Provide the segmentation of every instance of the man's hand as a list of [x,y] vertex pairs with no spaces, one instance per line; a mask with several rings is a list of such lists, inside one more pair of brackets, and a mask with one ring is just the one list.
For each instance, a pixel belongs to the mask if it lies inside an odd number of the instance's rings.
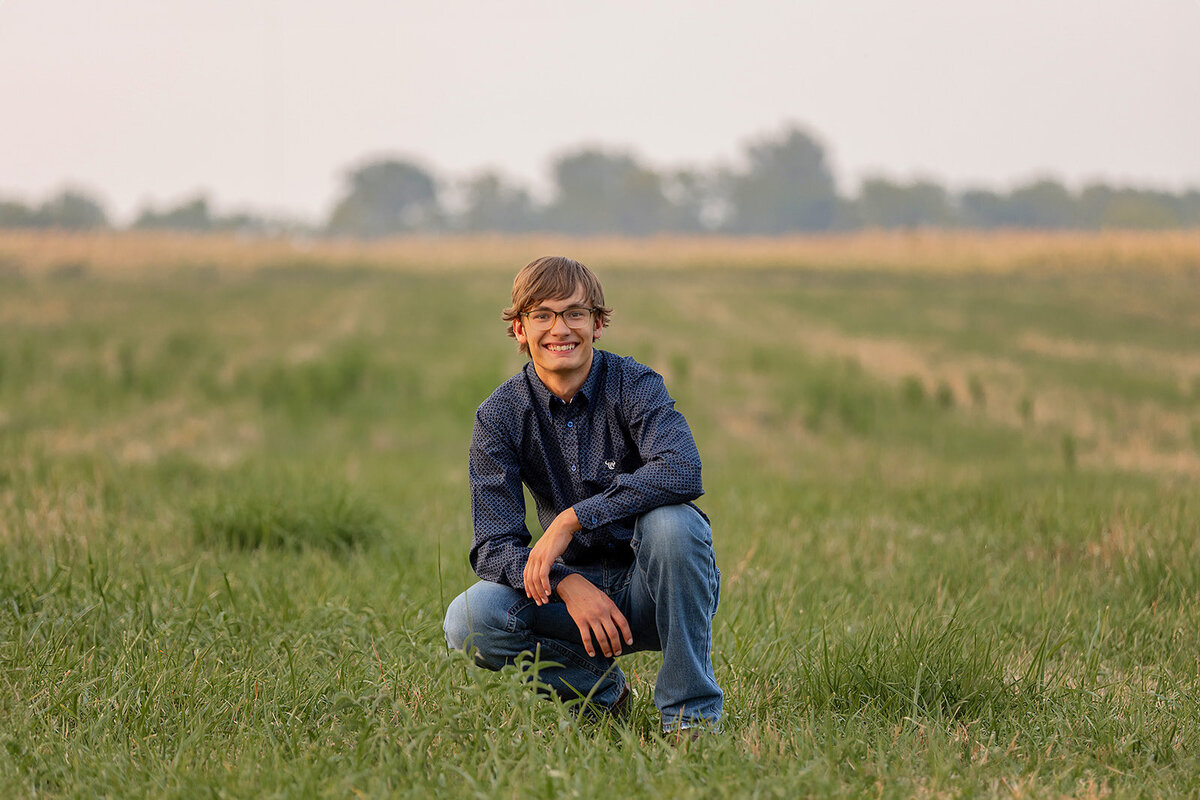
[[549,602],[551,592],[550,579],[550,571],[554,562],[564,552],[575,534],[581,527],[572,506],[568,508],[556,517],[531,550],[523,575],[526,594],[539,606]]
[[632,645],[633,639],[628,622],[610,597],[581,575],[573,573],[559,582],[558,593],[579,629],[584,646],[589,656],[594,656],[593,635],[603,654],[610,658],[621,654],[621,642]]

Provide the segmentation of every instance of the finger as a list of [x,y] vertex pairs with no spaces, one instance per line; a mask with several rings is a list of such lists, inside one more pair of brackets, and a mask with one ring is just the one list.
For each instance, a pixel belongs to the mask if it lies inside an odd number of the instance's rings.
[[593,623],[593,630],[596,639],[604,656],[610,658],[612,657],[612,650],[607,633],[604,629],[602,624]]
[[530,562],[525,569],[524,576],[524,585],[526,596],[530,599],[534,600],[536,604],[540,605],[539,599],[540,595],[536,587],[536,570]]
[[614,610],[614,619],[626,644],[631,646],[633,643],[633,638],[630,626],[627,620],[619,610]]
[[611,618],[605,618],[601,620],[610,645],[611,653],[617,655],[621,655],[621,641],[618,635],[617,627]]
[[544,569],[541,564],[532,559],[529,563],[530,572],[529,581],[529,588],[534,599],[539,601],[546,596],[544,589]]
[[590,658],[596,656],[592,644],[592,638],[590,632],[585,625],[579,624],[578,626],[580,634],[585,650]]

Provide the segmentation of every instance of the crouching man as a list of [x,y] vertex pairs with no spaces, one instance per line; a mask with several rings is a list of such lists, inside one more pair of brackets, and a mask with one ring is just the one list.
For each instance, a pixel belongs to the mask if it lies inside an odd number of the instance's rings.
[[[614,657],[641,650],[661,651],[664,659],[653,691],[664,732],[717,730],[724,696],[715,679],[711,659],[711,632],[720,586],[708,518],[691,502],[703,494],[700,458],[690,429],[656,372],[629,358],[594,349],[610,315],[598,278],[584,265],[564,257],[544,257],[525,266],[513,280],[512,305],[503,312],[510,334],[530,360],[519,373],[501,385],[476,411],[468,468],[475,530],[469,559],[480,580],[451,602],[443,627],[450,647],[472,652],[478,665],[497,670],[529,653],[544,663],[537,676],[566,701],[589,697],[595,708],[619,715],[626,711],[630,691]],[[534,498],[543,534],[531,548],[522,483]]]

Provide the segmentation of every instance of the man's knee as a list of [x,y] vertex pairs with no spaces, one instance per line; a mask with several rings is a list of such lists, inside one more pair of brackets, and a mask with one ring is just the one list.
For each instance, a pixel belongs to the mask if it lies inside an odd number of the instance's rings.
[[689,559],[710,553],[712,549],[711,529],[708,523],[696,509],[687,505],[672,505],[657,508],[641,516],[636,523],[634,538],[638,551],[652,557],[670,560],[678,558]]
[[456,597],[448,607],[443,627],[447,643],[452,649],[468,651],[473,650],[486,661],[495,651],[503,649],[499,641],[511,636],[507,623],[512,591],[500,585],[479,582]]
[[443,627],[446,640],[449,647],[455,650],[464,650],[467,639],[470,634],[470,620],[467,613],[466,591],[454,599],[448,607]]

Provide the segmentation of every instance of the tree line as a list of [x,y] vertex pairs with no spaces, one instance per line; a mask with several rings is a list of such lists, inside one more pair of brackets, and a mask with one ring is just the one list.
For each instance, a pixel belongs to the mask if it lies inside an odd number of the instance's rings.
[[[882,175],[864,179],[854,196],[839,196],[823,143],[805,129],[792,126],[746,143],[738,167],[654,169],[626,150],[584,147],[562,154],[551,162],[552,194],[545,202],[536,201],[528,187],[493,170],[463,178],[446,180],[414,160],[391,158],[372,159],[345,171],[343,191],[327,220],[318,225],[273,220],[256,214],[215,215],[202,194],[168,209],[144,208],[128,227],[136,230],[237,231],[244,232],[294,230],[315,234],[369,238],[409,232],[554,232],[577,235],[684,233],[759,235],[863,229],[969,228],[1092,229],[1115,228],[1172,228],[1200,226],[1200,189],[1176,192],[1095,183],[1074,192],[1052,177],[1033,180],[1004,192],[981,187],[952,192],[933,180],[897,181]],[[33,208],[15,200],[0,200],[0,228],[92,229],[113,227],[100,200],[70,189]]]

